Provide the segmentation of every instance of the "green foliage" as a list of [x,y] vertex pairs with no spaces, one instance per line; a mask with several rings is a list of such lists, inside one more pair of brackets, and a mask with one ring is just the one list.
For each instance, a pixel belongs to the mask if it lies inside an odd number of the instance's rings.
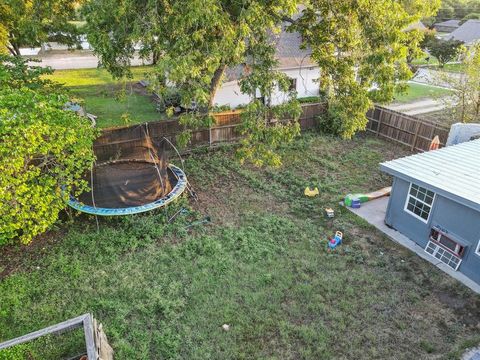
[[20,47],[32,47],[39,46],[44,42],[50,40],[59,42],[71,46],[73,46],[79,43],[77,28],[69,22],[74,16],[76,1],[68,0],[33,0],[29,1],[17,0],[3,0],[0,6],[0,22],[5,30],[8,34],[8,43],[4,43],[0,42],[0,46],[5,44],[8,51],[13,55],[20,56]]
[[322,101],[322,97],[318,96],[307,96],[309,97],[304,97],[296,99],[302,104],[305,103],[319,103]]
[[55,86],[48,81],[38,78],[45,71],[38,68],[29,69],[23,60],[12,60],[13,62],[0,63],[0,81],[2,85],[0,92],[0,244],[5,244],[17,239],[24,243],[30,242],[34,236],[47,230],[57,219],[59,211],[65,207],[65,199],[71,192],[78,193],[86,188],[86,183],[82,179],[83,172],[89,168],[93,160],[92,145],[96,132],[87,118],[81,118],[74,113],[63,109],[69,98],[53,90]]
[[152,86],[160,95],[168,88],[166,80],[167,74],[169,87],[172,83],[179,91],[184,107],[190,107],[193,101],[200,107],[212,107],[215,93],[221,83],[226,67],[232,67],[246,62],[246,55],[250,44],[257,43],[258,39],[264,42],[268,39],[267,33],[276,29],[281,22],[282,16],[291,15],[295,12],[298,0],[284,0],[273,2],[254,1],[246,2],[211,0],[196,0],[185,2],[172,0],[159,3],[155,1],[141,2],[130,0],[120,3],[108,0],[93,0],[85,6],[88,36],[107,69],[116,76],[128,74],[128,64],[135,51],[134,44],[141,43],[140,55],[145,58],[154,58],[156,62],[156,70],[151,78]]
[[[365,113],[375,102],[389,102],[393,97],[396,89],[412,75],[405,61],[408,56],[418,55],[422,34],[415,31],[403,31],[411,24],[436,12],[440,1],[405,0],[399,1],[342,0],[333,2],[326,0],[305,3],[302,11],[298,13],[299,0],[285,0],[273,2],[253,1],[246,2],[212,0],[181,2],[173,0],[162,2],[149,1],[145,3],[129,0],[119,3],[108,0],[94,0],[87,5],[89,38],[108,70],[116,76],[128,75],[128,64],[135,51],[135,44],[142,43],[140,54],[146,58],[155,58],[156,69],[151,79],[152,87],[162,95],[173,83],[179,91],[183,106],[204,112],[213,106],[214,96],[221,83],[225,69],[240,66],[245,70],[240,83],[242,91],[255,99],[258,91],[268,106],[274,83],[281,89],[286,89],[287,79],[275,70],[275,43],[272,36],[280,31],[300,31],[305,45],[312,49],[312,59],[321,67],[320,85],[330,104],[331,128],[344,137],[351,137],[357,131],[365,128],[367,121]],[[377,90],[369,91],[375,85]]]
[[40,62],[40,60],[31,59],[27,59],[19,57],[14,57],[0,54],[0,88],[4,88],[8,87],[18,89],[25,87],[34,90],[44,92],[60,91],[59,85],[44,76],[53,74],[53,69],[48,67],[34,66],[27,63],[32,62]]
[[463,43],[462,41],[452,39],[446,40],[434,38],[427,44],[428,49],[429,53],[437,58],[439,62],[441,68],[443,68],[446,63],[456,59],[460,52],[462,47]]
[[[312,48],[312,58],[321,68],[320,86],[329,100],[330,129],[346,138],[352,137],[356,131],[364,129],[367,123],[366,112],[375,102],[386,102],[392,100],[398,83],[410,79],[411,73],[405,61],[409,53],[416,53],[419,42],[419,34],[414,31],[404,31],[409,25],[432,13],[437,9],[439,2],[414,0],[408,1],[363,1],[343,0],[334,2],[325,0],[312,2],[303,11],[303,15],[293,27],[302,33],[305,44]],[[374,85],[376,90],[370,91]]]
[[423,35],[424,35],[420,43],[420,46],[422,50],[428,49],[429,45],[432,41],[435,41],[437,33],[436,34],[436,30],[432,29],[428,29],[424,31],[423,30]]
[[446,72],[442,77],[442,81],[448,81],[452,87],[453,91],[446,105],[451,109],[452,118],[457,122],[469,123],[470,122],[480,122],[480,44],[477,44],[468,49],[464,48],[460,53],[460,57],[462,60],[462,65],[463,73],[458,77],[453,77]]
[[453,19],[463,19],[474,13],[480,13],[480,2],[477,0],[442,0],[441,8],[439,10],[435,18],[436,22]]
[[[480,13],[471,13],[462,18],[460,25],[461,25],[467,21],[470,20],[474,19],[476,20],[480,19]],[[480,6],[479,9],[480,11]]]
[[93,160],[92,146],[95,133],[88,119],[78,117],[74,112],[62,110],[69,98],[56,94],[44,95],[26,88],[18,89],[7,89],[0,90],[0,245],[10,242],[17,238],[23,243],[29,243],[34,236],[47,230],[57,219],[59,211],[65,207],[65,199],[71,192],[77,194],[86,189],[86,183],[82,179],[83,172],[89,168]]
[[241,162],[250,161],[257,166],[271,166],[275,167],[281,165],[281,157],[276,150],[282,145],[290,143],[300,132],[300,127],[298,120],[301,114],[301,107],[298,101],[292,100],[286,103],[270,108],[266,106],[258,100],[251,102],[242,112],[241,115],[242,122],[240,128],[240,134],[244,136],[240,141],[240,147],[237,151],[237,156]]
[[0,360],[25,360],[27,357],[26,353],[25,355],[26,349],[26,345],[22,344],[14,347],[0,350]]

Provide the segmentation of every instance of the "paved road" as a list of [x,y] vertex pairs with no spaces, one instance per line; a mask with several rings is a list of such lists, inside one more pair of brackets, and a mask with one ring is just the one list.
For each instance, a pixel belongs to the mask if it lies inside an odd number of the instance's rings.
[[[55,54],[50,54],[38,57],[43,62],[39,63],[31,63],[34,65],[49,66],[56,70],[71,69],[97,68],[99,63],[99,59],[91,52],[83,51],[75,52]],[[142,65],[147,65],[149,62],[145,62],[137,57],[135,57],[131,62],[133,66]]]

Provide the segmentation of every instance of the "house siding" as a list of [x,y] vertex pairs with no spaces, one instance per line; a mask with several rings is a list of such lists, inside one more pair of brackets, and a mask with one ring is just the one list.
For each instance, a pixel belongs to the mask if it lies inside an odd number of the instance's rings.
[[[319,67],[298,67],[300,68],[288,69],[278,69],[290,78],[297,80],[297,97],[299,98],[311,96],[317,96],[319,93],[319,85],[317,81],[320,75]],[[215,96],[214,103],[219,106],[228,105],[232,108],[247,104],[251,101],[250,96],[241,92],[238,81],[231,81],[223,84],[217,92]],[[273,105],[277,105],[283,103],[288,99],[288,95],[282,92],[277,89],[277,90],[273,92],[271,100]]]
[[392,227],[408,237],[422,247],[427,245],[431,228],[436,225],[453,238],[466,245],[461,264],[458,270],[476,282],[480,284],[480,257],[474,252],[480,239],[480,212],[470,208],[460,203],[451,200],[441,195],[436,194],[432,209],[427,224],[404,210],[405,204],[408,194],[410,182],[400,178],[396,177],[394,181],[385,220],[386,224]]

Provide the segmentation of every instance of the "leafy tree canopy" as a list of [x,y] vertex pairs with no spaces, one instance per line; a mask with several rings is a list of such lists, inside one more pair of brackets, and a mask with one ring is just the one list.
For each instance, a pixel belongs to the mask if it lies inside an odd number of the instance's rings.
[[[75,9],[80,1],[66,0],[3,0],[0,4],[0,46],[4,45],[13,56],[20,56],[20,47],[32,47],[39,46],[44,42],[52,40],[72,46],[78,43],[78,35],[76,27],[69,22],[75,15]],[[3,31],[4,37],[2,42],[2,33]]]
[[469,20],[469,14],[480,13],[480,2],[477,0],[441,0],[441,6],[436,15],[424,19],[424,23],[430,26],[438,22],[455,19],[464,21],[464,19]]
[[[79,117],[73,112],[64,110],[68,97],[52,89],[46,91],[38,88],[44,83],[38,78],[40,72],[36,69],[15,71],[1,62],[0,67],[1,84],[0,89],[0,244],[10,243],[18,238],[23,244],[31,241],[34,236],[43,232],[56,222],[59,212],[64,208],[67,194],[84,190],[87,183],[81,179],[85,170],[90,168],[93,158],[92,144],[96,133],[88,119]],[[19,73],[26,73],[24,86],[20,86]]]
[[[439,5],[439,0],[376,0],[320,0],[304,2],[293,0],[269,1],[226,0],[195,0],[189,1],[167,0],[160,3],[152,0],[134,1],[92,0],[86,7],[89,39],[108,70],[116,76],[128,75],[128,64],[138,46],[141,55],[157,61],[154,83],[160,93],[169,84],[174,84],[180,91],[183,103],[187,108],[194,101],[205,108],[212,107],[215,93],[220,85],[226,68],[244,64],[248,72],[241,81],[241,87],[254,98],[257,89],[267,98],[274,82],[281,82],[282,75],[275,72],[275,51],[272,34],[280,31],[282,26],[302,33],[305,46],[312,48],[312,57],[321,68],[320,85],[327,95],[331,119],[331,129],[345,137],[350,137],[366,125],[365,112],[373,105],[372,101],[387,101],[392,98],[398,82],[409,78],[411,74],[405,60],[409,51],[418,46],[419,34],[403,31],[410,24],[434,13]],[[188,124],[196,122],[190,117]]]
[[49,67],[33,66],[27,63],[30,62],[40,62],[40,60],[32,59],[24,59],[20,57],[16,57],[0,54],[0,88],[4,88],[8,87],[18,89],[25,87],[45,93],[61,89],[60,85],[42,77],[42,75],[52,74],[53,70]]
[[476,44],[470,48],[463,48],[460,52],[460,58],[465,69],[459,77],[452,77],[450,73],[446,73],[441,77],[441,81],[448,81],[455,91],[446,99],[447,104],[451,111],[454,120],[466,123],[471,122],[480,122],[480,44]]
[[434,38],[427,45],[429,53],[437,58],[441,67],[443,68],[445,64],[451,61],[456,59],[463,44],[463,42],[458,40],[446,40]]
[[354,135],[356,131],[364,129],[367,123],[366,111],[373,106],[373,101],[382,102],[390,102],[396,89],[403,86],[402,82],[409,79],[412,75],[406,61],[409,54],[416,53],[421,39],[417,31],[404,31],[409,25],[434,12],[439,5],[438,1],[409,0],[405,1],[338,0],[333,2],[326,0],[312,2],[304,11],[294,28],[302,33],[305,44],[311,47],[313,59],[319,64],[321,71],[320,86],[327,95],[329,106],[329,118],[327,122],[328,129],[348,138]]
[[[461,25],[467,21],[469,20],[476,19],[476,20],[480,19],[480,12],[476,13],[471,13],[462,18],[460,25]],[[479,9],[480,11],[480,6]]]

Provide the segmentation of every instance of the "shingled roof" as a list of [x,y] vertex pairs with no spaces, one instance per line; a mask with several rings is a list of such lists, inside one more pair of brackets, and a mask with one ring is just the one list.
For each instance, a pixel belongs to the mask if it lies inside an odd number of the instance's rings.
[[[295,68],[316,66],[314,62],[310,59],[311,52],[310,48],[302,49],[302,39],[300,33],[296,32],[287,32],[284,26],[279,34],[272,34],[272,42],[275,44],[276,50],[275,56],[278,62],[278,66],[277,69],[290,69]],[[226,80],[229,81],[238,80],[244,74],[245,74],[248,68],[246,65],[238,65],[237,67],[226,69]]]
[[467,21],[448,36],[448,39],[452,39],[462,41],[467,45],[470,45],[480,40],[480,20],[473,19]]
[[448,27],[457,28],[460,26],[460,20],[451,19],[446,21],[440,22],[434,24],[435,27],[438,26]]

